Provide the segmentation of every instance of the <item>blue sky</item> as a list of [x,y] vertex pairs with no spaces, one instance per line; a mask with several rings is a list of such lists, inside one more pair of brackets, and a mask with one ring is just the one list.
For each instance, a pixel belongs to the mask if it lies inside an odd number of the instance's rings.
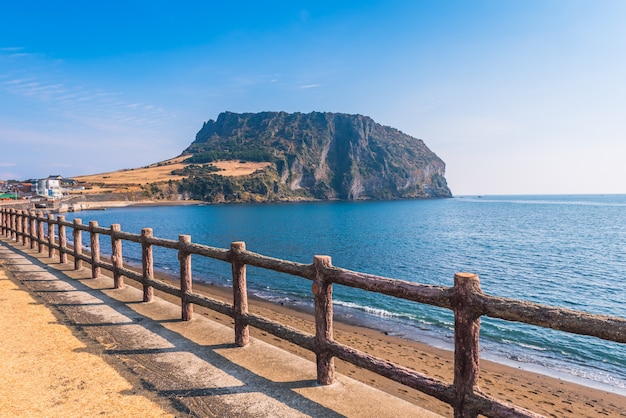
[[262,1],[219,2],[175,1],[54,2],[50,1],[4,2],[0,7],[0,179],[89,174],[142,166],[178,155],[191,143],[204,121],[216,118],[221,111],[245,112],[272,111],[303,112],[324,111],[364,114],[422,140],[447,163],[447,180],[454,194],[589,193],[626,193],[626,24],[626,1],[587,0],[349,1]]

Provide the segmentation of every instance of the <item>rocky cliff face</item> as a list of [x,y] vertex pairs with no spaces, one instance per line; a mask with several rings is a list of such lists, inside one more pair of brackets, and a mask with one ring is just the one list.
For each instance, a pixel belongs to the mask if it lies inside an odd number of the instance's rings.
[[[422,142],[393,128],[382,126],[366,116],[331,113],[299,113],[271,112],[238,114],[225,111],[215,120],[204,123],[195,140],[183,153],[190,155],[190,161],[203,165],[217,160],[267,161],[273,163],[265,172],[252,175],[249,181],[256,179],[257,191],[251,200],[336,199],[350,200],[451,197],[445,178],[445,163]],[[245,179],[232,179],[242,185]],[[219,172],[206,175],[219,176]],[[239,190],[247,194],[251,190]],[[208,199],[206,195],[197,197]],[[186,185],[191,186],[192,179]]]

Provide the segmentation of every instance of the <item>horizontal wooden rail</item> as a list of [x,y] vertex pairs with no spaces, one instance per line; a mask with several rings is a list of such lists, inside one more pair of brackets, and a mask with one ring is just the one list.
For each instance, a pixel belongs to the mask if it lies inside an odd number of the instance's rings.
[[388,295],[394,297],[445,308],[451,309],[451,299],[454,294],[453,288],[447,287],[427,285],[395,279],[367,274],[330,266],[323,268],[323,272],[326,277],[334,283],[340,284],[364,290]]
[[[68,254],[73,256],[75,269],[80,269],[83,262],[91,264],[92,277],[98,277],[101,268],[112,273],[115,288],[124,287],[123,277],[144,284],[143,302],[151,301],[153,288],[181,299],[181,316],[184,321],[192,318],[194,303],[235,319],[234,339],[237,346],[248,345],[248,326],[254,327],[314,352],[317,359],[318,383],[328,384],[334,381],[334,358],[338,358],[425,393],[451,405],[457,417],[475,417],[480,414],[490,417],[539,417],[535,413],[488,396],[478,388],[479,363],[478,336],[482,316],[529,324],[626,344],[626,319],[577,311],[489,295],[482,292],[477,275],[466,273],[456,273],[453,287],[427,285],[347,270],[332,265],[330,256],[315,256],[311,265],[269,257],[246,250],[244,242],[233,243],[230,249],[217,248],[191,242],[190,236],[180,235],[178,241],[154,237],[150,228],[143,229],[140,235],[122,231],[117,223],[105,229],[94,221],[84,224],[78,218],[69,223],[64,217],[3,207],[0,211],[0,234],[25,246],[36,247],[41,254],[47,246],[49,258],[57,251],[60,263],[66,263]],[[332,284],[339,284],[414,302],[452,310],[455,316],[455,370],[453,383],[444,382],[334,341],[332,317]],[[311,280],[316,312],[316,334],[312,335],[249,312],[247,306],[246,265],[253,266]],[[191,254],[231,263],[233,276],[233,305],[225,303],[192,291]],[[180,263],[180,285],[176,286],[153,278],[152,246],[177,250]],[[142,272],[123,266],[122,241],[138,242],[142,247]],[[99,235],[109,236],[111,243],[110,262],[101,259]],[[90,250],[83,254],[82,231],[90,233]],[[74,246],[67,245],[68,227],[74,240]]]
[[333,341],[328,343],[328,347],[334,356],[348,362],[398,382],[427,394],[447,403],[452,405],[454,398],[454,389],[452,385],[431,377],[422,374],[416,371],[376,357],[337,342]]
[[190,254],[200,255],[214,259],[228,262],[230,259],[230,252],[229,250],[211,247],[204,245],[192,243],[186,243],[184,250]]
[[547,306],[535,303],[481,294],[476,297],[475,305],[481,308],[484,315],[495,318],[524,323],[562,331],[575,334],[591,336],[610,341],[621,343],[626,343],[626,319],[622,318],[588,313],[563,308]]
[[238,254],[238,259],[242,262],[246,264],[291,275],[298,276],[312,280],[315,278],[315,270],[312,264],[305,264],[279,259],[266,256],[248,251],[243,251]]

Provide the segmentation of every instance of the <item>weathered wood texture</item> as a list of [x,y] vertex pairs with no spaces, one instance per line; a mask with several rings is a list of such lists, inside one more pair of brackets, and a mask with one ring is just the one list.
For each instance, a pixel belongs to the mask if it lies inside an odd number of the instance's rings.
[[[39,253],[47,246],[49,258],[58,250],[60,263],[66,263],[70,250],[67,246],[66,228],[71,228],[74,239],[73,255],[76,268],[80,268],[83,261],[91,264],[93,277],[98,277],[101,268],[113,273],[114,288],[123,287],[123,276],[138,281],[144,285],[143,302],[152,301],[154,289],[173,295],[181,299],[182,320],[190,320],[193,314],[193,303],[232,317],[235,321],[235,345],[246,346],[249,340],[249,325],[312,351],[316,354],[319,384],[331,384],[334,380],[334,357],[339,358],[423,392],[453,406],[456,417],[536,417],[540,415],[488,396],[478,387],[479,367],[479,349],[478,340],[481,316],[505,319],[626,344],[626,319],[587,313],[488,295],[482,292],[477,275],[469,273],[456,273],[453,287],[432,286],[356,272],[332,266],[329,256],[315,256],[312,265],[278,259],[247,251],[243,242],[233,242],[229,250],[193,243],[189,235],[180,235],[178,241],[154,237],[151,229],[145,227],[140,235],[122,232],[118,223],[102,229],[94,220],[86,226],[77,219],[68,223],[64,217],[18,210],[3,207],[0,211],[0,234],[23,245],[39,243]],[[334,283],[452,310],[455,315],[455,361],[454,382],[450,384],[362,352],[334,341],[332,315],[332,287]],[[246,264],[311,280],[316,312],[316,334],[312,335],[248,312],[246,276]],[[232,264],[233,284],[233,305],[192,292],[192,253]],[[180,265],[180,283],[179,287],[154,279],[152,247],[156,246],[178,250]],[[142,249],[142,273],[123,267],[122,240],[141,243]],[[100,260],[100,234],[111,236],[111,263]],[[82,254],[81,231],[89,231],[91,251],[89,256]],[[58,228],[58,243],[55,242],[55,228]],[[47,238],[43,233],[47,224]]]
[[17,227],[17,212],[16,210],[12,210],[11,217],[11,237],[13,240],[17,240],[17,236],[18,232]]
[[45,220],[43,216],[43,212],[41,211],[40,210],[37,214],[37,223],[38,227],[37,232],[38,248],[38,252],[40,253],[44,253],[45,245],[45,224],[46,226]]
[[28,241],[29,233],[30,221],[28,216],[30,211],[24,210],[21,211],[22,221],[22,244],[25,246],[29,245],[29,239]]
[[334,341],[328,344],[328,348],[335,357],[371,371],[415,389],[434,397],[442,401],[452,405],[455,397],[453,385],[422,374],[418,372],[376,357]]
[[55,254],[55,244],[56,246],[55,237],[55,218],[53,214],[48,214],[47,224],[48,226],[47,247],[48,245],[48,257],[53,258]]
[[153,252],[152,245],[147,240],[153,236],[153,232],[152,228],[144,228],[141,233],[142,239],[142,273],[143,295],[143,302],[152,302],[154,295],[154,287],[149,285],[148,281],[154,279],[153,260]]
[[82,268],[82,261],[83,261],[81,257],[82,253],[82,230],[78,227],[82,225],[82,221],[80,218],[76,218],[72,221],[74,222],[73,233],[73,242],[74,242],[73,246],[74,254],[73,252],[74,262],[74,267],[76,271]]
[[469,404],[468,399],[478,389],[479,363],[479,346],[480,314],[475,312],[470,303],[472,294],[480,293],[478,275],[467,273],[457,273],[454,277],[454,283],[455,295],[453,299],[453,308],[455,321],[454,330],[455,351],[454,356],[454,381],[453,385],[455,389],[454,409],[456,418],[476,418],[479,412],[472,409]]
[[246,249],[244,242],[233,242],[230,249],[231,253],[231,259],[233,283],[234,330],[235,332],[235,344],[239,347],[246,347],[249,343],[249,328],[246,319],[248,312],[247,285],[246,282],[246,265],[238,260],[237,255]]
[[323,266],[327,267],[331,265],[331,258],[327,256],[315,256],[314,261],[314,265],[318,272],[312,285],[312,290],[314,297],[315,312],[316,334],[315,338],[316,344],[317,382],[322,385],[328,385],[334,383],[334,357],[328,347],[330,343],[334,341],[333,328],[332,284],[317,268]]
[[90,221],[89,224],[90,239],[91,255],[91,264],[92,278],[99,278],[101,273],[101,268],[97,265],[100,261],[100,247],[99,234],[96,233],[95,230],[98,226],[98,221]]
[[59,245],[59,259],[61,264],[67,263],[67,245],[66,232],[65,217],[60,214],[57,218],[58,225]]
[[191,254],[185,250],[185,245],[191,242],[191,237],[188,235],[179,235],[179,252],[178,257],[180,265],[180,278],[181,300],[181,316],[183,321],[190,321],[193,317],[193,303],[190,302],[188,296],[192,291],[192,277]]
[[22,211],[17,209],[16,214],[16,229],[15,233],[16,237],[16,241],[19,243],[21,241],[23,230],[22,215]]
[[112,251],[112,255],[111,257],[113,268],[114,289],[119,289],[124,287],[124,282],[123,277],[120,271],[123,267],[122,240],[118,236],[120,229],[120,224],[111,224],[110,227],[110,232]]
[[31,211],[29,220],[30,224],[29,228],[29,232],[30,248],[34,249],[37,242],[37,222],[36,218],[35,213]]

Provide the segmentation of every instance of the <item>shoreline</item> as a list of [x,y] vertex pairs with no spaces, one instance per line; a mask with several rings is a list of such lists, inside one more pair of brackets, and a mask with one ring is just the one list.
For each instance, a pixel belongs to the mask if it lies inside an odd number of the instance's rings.
[[[562,372],[534,363],[523,363],[494,355],[486,355],[481,352],[481,362],[493,363],[503,366],[541,375],[592,389],[613,393],[619,396],[626,397],[626,390],[609,384],[592,380]],[[422,340],[411,338],[405,335],[389,333],[375,324],[368,325],[367,321],[356,317],[350,319],[342,317],[335,317],[333,323],[335,328],[352,330],[359,329],[365,329],[376,335],[381,335],[390,339],[412,343],[435,350],[440,350],[452,356],[454,351],[454,346],[436,337],[427,336]],[[314,319],[314,306],[277,303],[257,295],[249,294],[248,298],[258,304],[275,310],[279,310],[292,315],[296,312],[313,323]],[[232,305],[232,291],[229,287],[213,283],[209,283],[199,280],[194,280],[194,286],[198,286],[203,289],[202,293],[209,295],[208,291],[212,290],[227,302],[229,297]],[[333,316],[337,316],[336,309]]]
[[[407,333],[395,333],[384,327],[385,319],[374,315],[370,317],[367,313],[357,310],[348,315],[341,311],[348,309],[341,306],[334,306],[334,322],[336,330],[338,324],[353,329],[365,329],[370,331],[372,335],[381,335],[398,340],[412,343],[448,353],[452,356],[454,351],[454,344],[441,337],[423,333],[419,336],[419,332]],[[511,368],[541,375],[587,388],[615,394],[622,397],[626,397],[626,389],[599,381],[590,379],[531,362],[522,362],[507,358],[494,353],[484,353],[481,346],[480,360],[484,362],[493,363]],[[285,315],[291,315],[297,313],[310,322],[314,322],[314,306],[303,299],[299,303],[276,301],[267,296],[259,295],[256,291],[248,288],[248,299],[269,309],[285,311]],[[218,295],[221,301],[232,304],[232,287],[218,282],[194,278],[193,281],[194,287],[199,287],[202,294],[209,295],[213,292]],[[155,275],[178,285],[178,279],[167,270],[155,269]],[[140,265],[133,263],[128,263],[136,268],[141,269]],[[311,331],[314,335],[314,324]]]
[[[596,389],[587,385],[564,380],[551,373],[537,373],[523,369],[519,366],[497,363],[495,365],[505,367],[505,371],[495,378],[481,376],[480,384],[484,391],[508,402],[510,397],[515,400],[512,403],[537,411],[538,403],[555,404],[554,400],[549,397],[535,399],[535,395],[543,396],[547,392],[559,402],[564,399],[559,416],[582,416],[578,415],[568,415],[567,404],[577,404],[575,411],[584,411],[584,405],[579,405],[580,393],[587,400],[581,403],[594,406],[599,399],[603,401],[613,393],[619,398],[609,406],[618,406],[617,411],[626,411],[624,395],[601,389]],[[335,321],[336,339],[358,349],[408,367],[417,369],[421,372],[447,382],[451,382],[451,362],[452,352],[447,350],[436,351],[436,347],[395,336],[387,336],[382,332],[359,326],[354,326],[345,332],[351,332],[353,341],[343,342],[339,334],[345,331],[339,323]],[[284,306],[268,301],[255,299],[254,305],[259,305],[259,309],[267,309],[268,313],[262,315],[271,318],[281,318],[276,321],[307,331],[307,327],[311,328],[312,321],[307,321],[307,315],[299,316],[297,307]],[[344,371],[338,368],[339,372],[362,380],[376,387],[386,387],[391,383],[390,389],[397,396],[411,400],[413,395],[407,388],[401,389],[393,388],[393,384],[376,375],[370,376],[360,369],[355,371],[353,366],[346,365]],[[553,379],[548,383],[538,383],[513,385],[513,389],[501,389],[501,387],[511,388],[511,376],[517,377],[522,371],[537,375],[532,379]],[[229,287],[222,287],[218,284],[204,284],[205,289],[201,290],[215,297],[218,293],[227,303],[233,303]],[[251,335],[277,345],[288,343],[278,341],[272,335]],[[580,387],[575,395],[570,395],[569,383]],[[481,357],[483,370],[487,370],[491,362]],[[529,404],[523,404],[517,396],[534,400]],[[300,355],[309,358],[313,358],[311,353],[301,350]],[[567,391],[553,389],[564,384],[569,387]],[[593,409],[587,416],[596,416],[599,410]],[[144,202],[148,206],[157,206],[159,202]],[[397,354],[408,347],[414,349],[402,354]],[[536,385],[542,389],[532,391],[528,388]],[[200,290],[201,282],[195,281],[194,286]],[[503,393],[489,391],[495,384],[494,391],[501,390]],[[230,324],[230,317],[221,321]],[[415,359],[422,361],[417,367]],[[386,346],[394,347],[394,350],[386,349]],[[206,315],[217,315],[206,311]],[[287,347],[289,351],[299,349]],[[426,373],[418,367],[425,367]],[[552,410],[548,408],[546,413],[550,414]],[[176,277],[168,279],[176,282]],[[613,411],[610,415],[620,414]],[[420,400],[420,404],[429,403]],[[507,379],[504,384],[500,379]],[[592,389],[598,392],[591,394]],[[430,363],[424,366],[424,362]],[[252,297],[250,297],[252,307]]]
[[[499,399],[547,416],[570,417],[593,417],[602,415],[626,417],[626,397],[617,393],[539,372],[487,359],[481,356],[480,363],[481,370],[479,385],[482,391]],[[453,379],[453,351],[433,346],[426,343],[386,334],[382,331],[337,319],[334,322],[335,339],[356,349],[412,369],[431,377],[451,383]],[[405,400],[445,416],[453,416],[452,409],[446,404],[430,396],[335,358],[337,372],[365,383]],[[303,307],[286,305],[272,302],[255,295],[249,295],[249,311],[309,333],[315,334],[314,316]],[[250,336],[262,340],[315,362],[315,355],[311,352],[267,333],[250,327]],[[210,283],[193,280],[193,291],[232,305],[232,288]],[[234,323],[232,318],[196,305],[195,313],[232,327]],[[171,283],[179,283],[176,278],[163,271],[155,271],[155,277]],[[179,304],[179,300],[175,297],[155,291],[155,295]],[[140,287],[140,283],[130,280],[127,284]]]
[[[610,392],[591,388],[552,377],[497,363],[481,358],[479,386],[484,393],[504,401],[546,416],[561,417],[590,417],[605,416],[626,417],[626,397]],[[369,354],[415,370],[424,375],[450,383],[453,379],[453,352],[367,328],[334,321],[335,340]],[[410,388],[335,358],[337,372],[444,416],[454,416],[451,407],[441,401]],[[251,295],[249,299],[249,311],[275,321],[314,335],[315,327],[312,315],[290,307],[270,302]],[[312,352],[251,327],[250,332],[251,337],[264,341],[287,351],[314,362],[316,357]],[[232,305],[232,288],[194,280],[192,290]],[[204,316],[213,321],[232,327],[234,322],[231,317],[194,305],[195,314]],[[155,271],[155,278],[170,283],[178,283],[177,277],[162,271]],[[155,296],[180,306],[179,298],[155,290]],[[142,284],[126,277],[125,285],[141,288]],[[111,273],[105,270],[102,275],[111,278]],[[124,263],[128,267],[133,268],[134,263]]]
[[[341,324],[345,326],[366,329],[393,338],[414,343],[453,354],[455,345],[441,337],[433,335],[422,334],[421,338],[416,336],[419,332],[407,333],[396,333],[392,331],[388,331],[383,327],[385,318],[374,316],[367,319],[361,317],[369,314],[360,311],[348,318],[338,312],[337,306],[334,310],[334,324]],[[626,397],[626,389],[603,382],[582,377],[564,371],[560,371],[537,363],[527,362],[522,362],[500,356],[495,353],[484,353],[481,347],[481,361],[493,363],[512,368],[542,375],[592,389],[613,393],[619,396]],[[312,321],[314,320],[314,307],[310,305],[276,302],[255,294],[249,294],[249,299],[255,299],[260,303],[275,307],[275,310],[279,307],[288,311],[295,311],[304,315]],[[229,294],[231,288],[211,282],[207,283],[199,279],[193,283],[210,287],[212,289],[217,289],[220,294]]]

